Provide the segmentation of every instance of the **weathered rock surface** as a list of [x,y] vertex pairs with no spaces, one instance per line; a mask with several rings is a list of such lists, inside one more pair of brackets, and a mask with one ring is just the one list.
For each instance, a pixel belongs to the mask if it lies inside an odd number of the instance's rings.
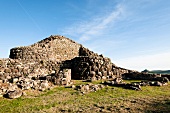
[[[3,82],[7,82],[9,81],[5,78],[12,78],[24,76],[32,77],[34,76],[35,77],[39,75],[41,76],[45,76],[49,75],[53,73],[57,73],[62,69],[71,69],[72,78],[75,79],[90,79],[97,80],[109,78],[115,78],[120,76],[125,73],[132,72],[129,70],[118,67],[114,64],[112,63],[110,59],[98,54],[93,52],[79,44],[65,37],[56,35],[57,36],[51,36],[39,42],[29,46],[20,47],[12,48],[10,51],[10,58],[4,59],[0,59],[0,77],[2,81]],[[17,81],[17,79],[13,79],[13,83]]]
[[32,89],[36,90],[43,91],[47,89],[49,89],[55,85],[65,85],[67,86],[72,84],[71,79],[71,70],[69,69],[63,69],[62,71],[61,69],[59,73],[54,73],[50,75],[46,76],[40,76],[34,77],[36,76],[30,77],[25,76],[10,78],[5,80],[7,81],[3,83],[0,83],[0,95],[7,95],[4,97],[13,98],[19,98],[15,95],[20,93],[17,93],[18,89],[25,91],[24,90]]
[[75,89],[79,91],[84,94],[91,92],[95,92],[104,88],[105,88],[105,86],[101,84],[93,84],[89,83],[91,84],[80,85],[75,87]]
[[105,81],[104,84],[112,86],[121,87],[125,88],[126,89],[138,90],[142,90],[141,86],[160,86],[167,85],[169,81],[167,77],[157,77],[155,78],[150,80],[140,81],[142,82],[137,82],[127,83],[123,82],[122,78],[116,78],[113,80]]
[[122,78],[124,79],[128,79],[139,80],[151,80],[158,77],[162,77],[161,76],[160,74],[150,74],[146,73],[134,72],[129,72],[131,73],[126,73],[122,74]]
[[18,98],[22,96],[22,90],[17,89],[17,90],[7,92],[7,94],[6,94],[8,98],[13,99]]

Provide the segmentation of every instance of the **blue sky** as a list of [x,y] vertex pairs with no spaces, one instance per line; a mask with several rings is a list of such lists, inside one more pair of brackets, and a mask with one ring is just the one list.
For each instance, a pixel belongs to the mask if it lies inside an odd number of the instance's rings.
[[140,71],[146,69],[152,70],[157,69],[165,70],[170,68],[170,6],[170,0],[0,0],[0,47],[0,58],[8,58],[10,49],[17,46],[26,46],[34,43],[47,37],[51,35],[63,35],[77,42],[82,44],[86,47],[93,51],[103,55],[107,57],[111,58],[112,62],[119,66],[130,69],[138,70]]

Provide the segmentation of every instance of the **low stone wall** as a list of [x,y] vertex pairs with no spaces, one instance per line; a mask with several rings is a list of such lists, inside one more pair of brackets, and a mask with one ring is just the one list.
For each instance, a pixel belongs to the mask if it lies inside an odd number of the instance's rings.
[[166,74],[161,74],[162,77],[167,77],[170,81],[170,75]]
[[161,86],[168,85],[169,79],[166,77],[156,77],[149,80],[145,80],[140,82],[134,82],[128,83],[124,82],[122,78],[117,78],[107,81],[104,82],[105,85],[108,85],[117,87],[121,87],[127,89],[138,90],[142,90],[142,87],[140,86]]
[[122,77],[125,79],[129,79],[142,80],[152,80],[154,78],[161,77],[161,75],[159,74],[151,74],[143,73],[135,72],[132,72],[128,73],[122,74]]
[[60,64],[61,64],[60,62],[46,61],[33,62],[29,62],[29,63],[25,61],[16,59],[12,59],[8,58],[9,59],[0,59],[0,81],[7,82],[8,82],[8,80],[12,78],[24,76],[26,77],[26,76],[30,77],[44,75],[48,75],[52,73],[58,72],[60,69]]

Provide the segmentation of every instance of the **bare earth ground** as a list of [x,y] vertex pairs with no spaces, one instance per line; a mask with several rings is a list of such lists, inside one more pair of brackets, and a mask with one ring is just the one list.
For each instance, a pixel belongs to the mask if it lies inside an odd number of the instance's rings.
[[[3,98],[2,96],[0,99],[0,113],[53,113],[57,113],[61,112],[65,113],[70,112],[94,113],[99,112],[108,113],[106,112],[117,113],[170,113],[170,82],[167,86],[158,87],[154,86],[148,86],[142,87],[142,91],[136,91],[132,90],[109,86],[103,89],[96,92],[92,92],[84,95],[77,91],[71,88],[60,87],[56,87],[51,90],[47,90],[43,92],[36,91],[32,90],[27,90],[26,93],[27,95],[21,97],[17,99],[12,99],[14,100]],[[74,81],[75,85],[82,84],[86,84],[86,82],[78,81]],[[94,84],[101,83],[99,82],[94,82]],[[130,81],[125,81],[128,82]]]

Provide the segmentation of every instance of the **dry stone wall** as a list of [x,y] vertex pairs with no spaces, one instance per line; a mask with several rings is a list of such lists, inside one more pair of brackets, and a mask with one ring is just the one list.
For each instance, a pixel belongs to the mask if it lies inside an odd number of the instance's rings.
[[68,85],[72,84],[71,79],[80,79],[91,80],[112,79],[119,78],[123,77],[139,78],[139,75],[142,79],[153,77],[148,74],[142,74],[134,71],[121,68],[112,63],[110,59],[101,55],[99,55],[77,43],[63,36],[55,35],[56,36],[51,36],[47,38],[32,45],[28,46],[12,48],[10,51],[10,58],[0,59],[0,95],[6,94],[10,98],[17,98],[21,96],[22,90],[32,89],[39,90],[44,90],[49,88],[55,85]]
[[150,74],[146,73],[134,72],[129,72],[131,73],[126,73],[122,74],[122,76],[124,79],[128,79],[139,80],[152,80],[154,78],[161,77],[161,75],[159,74]]
[[102,55],[98,55],[98,54],[93,52],[88,49],[81,46],[79,50],[79,56],[74,58],[74,59],[63,62],[63,68],[71,68],[72,70],[72,78],[75,79],[87,79],[94,80],[109,79],[119,77],[121,77],[122,74],[131,72],[133,71],[122,68],[118,67],[114,64],[113,64],[109,58],[105,57]]
[[33,62],[28,63],[28,62],[26,63],[25,61],[16,59],[15,60],[13,59],[0,59],[0,64],[1,62],[0,69],[0,77],[5,78],[17,77],[22,76],[32,76],[43,75],[47,75],[52,73],[57,72],[60,70],[60,62],[45,61]]
[[41,76],[48,75],[52,73],[57,73],[62,69],[71,69],[72,78],[75,79],[88,79],[97,80],[111,78],[120,77],[122,74],[127,73],[130,71],[116,66],[117,65],[113,64],[109,58],[105,58],[103,55],[99,55],[77,43],[65,37],[57,35],[53,36],[51,34],[51,36],[32,45],[28,46],[12,48],[10,51],[10,58],[3,60],[1,60],[2,64],[0,68],[0,74],[4,77],[12,77],[12,78],[16,76]]
[[22,47],[12,48],[10,51],[10,58],[15,59],[21,59],[31,61],[42,60],[46,60],[61,61],[70,60],[77,56],[79,56],[79,49],[81,45],[65,37],[56,35],[57,36],[50,36],[50,37],[36,43],[30,46]]
[[72,65],[72,74],[74,79],[82,79],[95,80],[108,79],[112,79],[117,77],[121,77],[122,74],[127,73],[130,71],[126,69],[121,69],[113,64],[110,60],[109,58],[97,57],[95,57],[91,56],[92,57],[84,56],[80,56],[82,57],[77,57],[72,60],[73,64]]

